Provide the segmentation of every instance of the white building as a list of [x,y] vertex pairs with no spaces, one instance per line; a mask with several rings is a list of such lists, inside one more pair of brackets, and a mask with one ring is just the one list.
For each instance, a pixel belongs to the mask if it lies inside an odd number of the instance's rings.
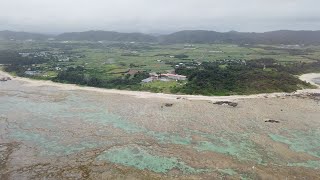
[[187,80],[187,77],[182,75],[172,74],[161,74],[161,76],[164,76],[168,78],[168,79],[179,80]]

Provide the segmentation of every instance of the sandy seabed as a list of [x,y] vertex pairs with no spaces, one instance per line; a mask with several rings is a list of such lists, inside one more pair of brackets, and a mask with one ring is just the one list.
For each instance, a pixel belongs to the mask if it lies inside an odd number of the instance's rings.
[[[0,82],[0,179],[320,179],[320,89],[306,89],[291,93],[278,93],[241,96],[216,97],[183,95],[162,94],[103,89],[56,83],[48,81],[39,81],[16,77],[12,81]],[[299,78],[311,83],[320,74],[306,74]],[[218,103],[221,101],[230,101],[236,104]],[[0,76],[10,76],[1,71]]]

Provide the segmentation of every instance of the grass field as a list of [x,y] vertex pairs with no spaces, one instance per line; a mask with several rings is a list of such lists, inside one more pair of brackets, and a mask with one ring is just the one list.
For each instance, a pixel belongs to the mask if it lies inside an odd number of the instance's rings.
[[[272,58],[278,61],[286,63],[295,62],[312,62],[318,59],[320,55],[320,47],[317,46],[299,47],[292,49],[275,46],[258,45],[254,46],[241,46],[229,44],[195,44],[187,46],[183,44],[167,45],[133,43],[105,43],[83,42],[71,42],[67,43],[63,42],[0,42],[0,50],[9,49],[14,49],[23,52],[33,52],[45,50],[50,51],[68,52],[68,55],[77,55],[81,58],[72,58],[72,62],[62,62],[50,64],[52,66],[74,66],[81,65],[87,68],[114,74],[124,72],[130,69],[158,72],[164,72],[167,70],[171,70],[174,64],[193,62],[213,61],[226,59],[233,60],[237,59],[248,60],[263,58]],[[187,58],[174,58],[173,56],[184,54]],[[292,54],[295,50],[298,53]]]
[[152,81],[154,82],[144,84],[142,85],[142,89],[154,92],[171,93],[171,91],[170,91],[172,88],[181,86],[186,82],[169,81],[170,82],[156,81]]

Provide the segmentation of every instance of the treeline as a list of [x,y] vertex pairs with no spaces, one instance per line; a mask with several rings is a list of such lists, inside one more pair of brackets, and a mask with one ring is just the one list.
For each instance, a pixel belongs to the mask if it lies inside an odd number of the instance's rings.
[[40,64],[46,62],[47,60],[41,57],[23,57],[18,53],[15,51],[5,50],[1,50],[0,53],[0,64],[11,65],[23,65]]
[[0,53],[0,64],[4,65],[4,70],[8,72],[14,72],[19,76],[25,76],[25,74],[24,72],[34,64],[41,64],[46,62],[49,60],[42,57],[23,57],[18,53],[15,51],[5,50],[1,50]]
[[52,80],[56,82],[77,84],[96,87],[107,88],[124,89],[139,90],[141,81],[149,76],[148,73],[144,72],[140,72],[134,75],[135,76],[126,75],[121,77],[109,79],[102,78],[101,76],[95,75],[95,73],[93,73],[87,70],[82,67],[78,66],[79,67],[70,67],[66,70],[59,72],[57,76],[53,79]]
[[[210,95],[222,95],[245,94],[265,93],[274,92],[292,92],[302,88],[311,86],[311,85],[298,79],[293,74],[309,71],[311,66],[307,64],[301,65],[305,68],[301,68],[295,65],[285,66],[280,65],[274,60],[261,59],[254,61],[250,61],[246,64],[230,64],[222,68],[220,62],[206,62],[197,68],[189,69],[183,67],[176,69],[176,73],[188,76],[188,81],[183,87],[177,87],[172,89],[173,93],[195,94]],[[319,63],[313,63],[313,66]],[[318,65],[318,71],[320,68]]]

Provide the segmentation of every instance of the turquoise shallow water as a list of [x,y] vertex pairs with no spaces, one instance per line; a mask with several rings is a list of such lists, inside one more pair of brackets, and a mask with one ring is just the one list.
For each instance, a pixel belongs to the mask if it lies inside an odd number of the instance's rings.
[[320,169],[320,161],[305,161],[307,162],[293,163],[288,163],[288,166],[305,167],[307,168]]
[[275,141],[283,143],[288,145],[290,149],[291,149],[297,152],[302,152],[307,153],[313,156],[320,158],[320,130],[297,131],[296,131],[291,130],[286,132],[287,135],[282,135],[272,134],[268,135]]
[[[8,114],[17,112],[24,115],[17,115],[14,123],[10,123],[11,130],[9,137],[16,140],[32,143],[39,148],[41,156],[53,156],[68,155],[96,148],[109,147],[121,143],[121,140],[107,140],[103,139],[98,141],[94,138],[86,137],[79,137],[68,132],[73,126],[76,127],[80,125],[82,130],[87,125],[95,127],[105,127],[103,132],[97,131],[93,131],[95,135],[113,136],[111,132],[116,130],[126,134],[143,134],[154,139],[160,144],[174,144],[183,146],[199,151],[210,151],[236,157],[238,160],[261,161],[261,155],[255,150],[255,146],[246,136],[235,134],[226,134],[222,133],[216,134],[211,134],[203,133],[186,129],[183,137],[180,133],[159,132],[151,131],[141,126],[139,126],[117,115],[110,113],[106,108],[106,102],[97,101],[84,96],[78,92],[69,92],[61,101],[46,101],[48,97],[40,98],[27,98],[28,94],[21,93],[13,96],[1,96],[0,101],[5,102],[0,104],[0,114]],[[137,157],[131,147],[123,149],[105,151],[98,159],[135,167],[139,169],[148,169],[155,172],[167,172],[175,168],[185,173],[196,173],[204,171],[202,169],[197,169],[187,165],[175,157],[165,157],[148,152],[153,149],[140,148]],[[206,139],[205,141],[193,142],[191,136],[194,135],[200,136]],[[112,128],[109,133],[107,128]],[[240,145],[237,141],[241,141]]]
[[209,140],[205,141],[200,141],[195,148],[200,151],[211,151],[215,152],[229,155],[234,157],[241,161],[253,161],[260,164],[263,163],[263,156],[260,151],[259,153],[259,148],[257,144],[250,140],[250,135],[254,135],[254,133],[249,134],[233,133],[222,132],[214,134],[209,134],[196,131],[193,131],[193,133],[197,134]]
[[[182,149],[189,148],[195,153],[212,152],[221,154],[232,157],[236,162],[265,165],[274,160],[273,157],[263,150],[264,149],[250,139],[256,134],[254,132],[248,133],[226,132],[222,130],[214,133],[207,133],[186,128],[178,132],[158,132],[150,130],[118,115],[109,112],[107,108],[108,100],[103,101],[86,93],[78,91],[65,91],[63,96],[59,100],[55,100],[56,96],[61,95],[54,89],[40,91],[39,94],[36,89],[30,89],[26,92],[22,92],[12,90],[7,94],[0,95],[0,117],[4,117],[8,119],[9,132],[6,136],[11,140],[29,143],[37,147],[40,156],[61,156],[73,154],[97,148],[106,149],[95,159],[101,161],[106,161],[140,169],[146,169],[158,173],[167,173],[171,170],[177,169],[185,174],[194,174],[212,171],[217,171],[217,169],[208,169],[192,167],[183,161],[183,155],[175,157],[166,155],[157,149],[136,145],[145,139],[139,139],[128,146],[120,136],[129,138],[133,136],[145,137],[153,140],[160,145],[169,146],[173,144]],[[269,137],[276,142],[287,144],[292,151],[310,154],[316,158],[320,158],[320,131],[315,129],[306,132],[296,131],[287,131],[281,135],[277,134],[270,134]],[[315,169],[320,167],[319,161],[298,162],[289,162],[287,166],[301,166]],[[229,168],[218,170],[218,172],[231,176],[237,175],[237,171]],[[200,140],[192,140],[194,136],[201,137]],[[114,137],[114,132],[118,133],[119,137]]]
[[[8,121],[12,121],[8,126],[10,127],[11,131],[8,136],[13,139],[29,142],[34,144],[41,149],[40,154],[44,156],[51,155],[66,155],[79,152],[88,149],[99,147],[106,145],[112,145],[112,142],[108,141],[97,141],[92,138],[73,137],[71,133],[64,132],[74,125],[70,121],[79,120],[79,124],[95,119],[97,123],[103,122],[107,125],[113,126],[121,128],[123,126],[125,131],[126,130],[134,129],[127,125],[125,126],[119,117],[108,113],[101,108],[93,107],[87,107],[88,103],[84,100],[74,95],[69,95],[64,101],[56,102],[40,101],[37,99],[28,99],[20,96],[0,97],[0,101],[5,103],[0,103],[0,114],[5,115],[11,113],[10,117],[15,116]],[[88,111],[92,113],[85,113]],[[14,114],[18,112],[16,116]]]
[[296,166],[305,167],[309,168],[320,169],[320,129],[315,129],[313,130],[302,131],[294,130],[290,130],[285,131],[285,135],[269,134],[272,140],[286,144],[290,147],[289,148],[296,152],[299,152],[306,153],[317,158],[319,158],[319,161],[315,161],[297,162],[292,162],[288,163],[288,166]]
[[141,170],[147,169],[153,171],[157,173],[166,173],[174,168],[179,170],[186,174],[190,174],[206,172],[208,170],[200,169],[196,169],[189,166],[185,164],[185,163],[174,157],[166,157],[155,155],[149,152],[145,149],[138,147],[130,146],[119,148],[114,148],[103,153],[96,158],[99,160],[106,160],[110,162],[122,164],[127,166],[131,166]]

